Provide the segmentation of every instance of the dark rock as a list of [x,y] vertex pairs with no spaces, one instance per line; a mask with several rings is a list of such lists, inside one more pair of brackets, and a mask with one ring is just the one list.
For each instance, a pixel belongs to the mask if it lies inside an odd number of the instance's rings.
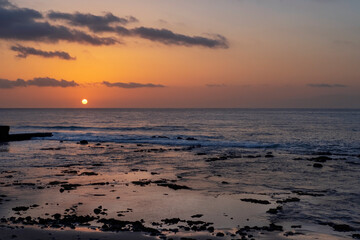
[[197,139],[192,137],[188,137],[187,139],[186,137],[186,140],[191,141],[196,141]]
[[142,186],[142,187],[150,184],[152,182],[149,180],[141,180],[137,181],[132,181],[132,184]]
[[205,153],[202,152],[195,154],[198,155],[200,156],[203,155],[208,155]]
[[159,185],[157,186],[167,187],[174,190],[181,190],[179,189],[191,190],[191,188],[187,186],[183,185],[179,185],[170,183],[161,183],[156,185]]
[[324,166],[322,164],[318,163],[314,163],[313,166],[315,168],[321,168]]
[[266,153],[265,158],[273,158],[275,156],[271,154],[267,154]]
[[92,166],[104,166],[104,164],[102,163],[96,163],[92,164]]
[[12,208],[13,211],[26,211],[30,208],[29,207],[21,206],[17,207]]
[[246,236],[250,237],[252,235],[247,235],[247,231],[248,232],[252,230],[259,231],[270,231],[268,232],[277,231],[283,231],[283,227],[279,225],[274,225],[276,224],[272,223],[268,226],[259,227],[257,226],[252,227],[246,226],[242,228],[237,231],[236,230],[236,234],[238,234],[242,236],[242,239],[249,239],[244,237],[246,237]]
[[277,214],[279,210],[280,212],[282,210],[282,206],[277,206],[279,207],[269,209],[267,212],[267,213],[272,214]]
[[79,172],[75,170],[63,170],[62,173],[72,174],[76,174]]
[[276,214],[278,213],[278,210],[275,208],[272,208],[270,209],[265,213]]
[[219,232],[215,235],[218,237],[224,237],[225,236],[224,233],[220,232]]
[[302,225],[292,225],[291,228],[302,228]]
[[354,231],[356,230],[352,227],[346,224],[341,224],[331,223],[332,222],[326,224],[330,226],[335,230],[333,231],[343,232]]
[[103,223],[103,225],[101,228],[102,231],[114,231],[112,232],[124,231],[141,232],[150,233],[150,235],[155,236],[161,234],[158,230],[153,228],[145,227],[141,221],[134,221],[136,222],[126,221],[116,220],[112,218],[110,219],[105,219],[103,218],[98,221],[99,223]]
[[79,143],[82,145],[87,145],[88,143],[88,141],[86,140],[81,140]]
[[215,157],[206,159],[205,161],[207,162],[211,162],[223,160],[227,160],[229,158],[226,156],[222,156],[218,157]]
[[279,225],[277,225],[273,223],[272,222],[269,226],[269,231],[283,231],[283,227]]
[[166,224],[172,225],[175,224],[179,224],[177,223],[182,222],[184,221],[178,218],[174,218],[168,219],[167,218],[165,219],[160,220]]
[[82,185],[79,184],[65,184],[61,185],[62,188],[60,190],[60,192],[64,192],[66,190],[74,190],[78,187]]
[[247,198],[243,198],[245,199],[241,199],[241,201],[254,203],[259,204],[270,204],[270,202],[266,200],[262,200]]
[[303,235],[305,234],[297,232],[287,231],[289,232],[285,232],[284,235],[284,236],[288,237],[288,236]]
[[85,176],[83,175],[90,176],[94,176],[99,175],[97,173],[93,172],[84,172],[79,175],[80,176]]
[[200,218],[204,215],[202,214],[196,214],[192,216],[190,217],[192,218]]
[[319,156],[317,157],[316,157],[308,159],[309,160],[311,161],[324,163],[325,162],[328,160],[332,160],[332,158],[325,156]]
[[56,185],[69,183],[65,181],[59,182],[61,181],[51,181],[53,182],[49,182],[48,185]]
[[4,139],[8,137],[10,128],[9,126],[0,126],[0,139],[4,138]]
[[353,233],[352,238],[356,239],[360,239],[360,234],[354,234]]
[[198,225],[203,225],[208,226],[214,224],[209,222],[207,223],[203,221],[197,220],[198,221],[188,220],[186,222],[189,226]]
[[24,183],[14,182],[13,185],[16,186],[35,186],[35,183]]

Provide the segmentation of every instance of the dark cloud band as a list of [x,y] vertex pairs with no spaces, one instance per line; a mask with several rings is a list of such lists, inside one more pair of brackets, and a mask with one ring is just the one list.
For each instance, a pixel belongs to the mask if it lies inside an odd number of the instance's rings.
[[178,34],[166,29],[158,29],[152,28],[140,27],[131,30],[132,34],[148,40],[160,42],[169,45],[173,45],[196,46],[202,46],[212,48],[228,48],[228,43],[225,37],[216,34],[214,38],[207,38],[199,36],[187,36],[182,34]]
[[91,14],[85,14],[77,12],[73,14],[58,12],[52,11],[46,16],[52,20],[64,20],[68,23],[75,26],[88,27],[91,31],[96,32],[113,31],[113,27],[110,25],[115,23],[124,25],[129,23],[139,21],[135,17],[131,16],[130,17],[122,18],[116,16],[111,13],[107,13],[103,16],[99,16]]
[[112,83],[105,81],[102,84],[108,87],[112,87],[125,88],[129,89],[134,88],[160,88],[165,87],[164,85],[148,83],[148,84],[135,83],[133,82],[128,83],[118,82]]
[[118,43],[117,39],[106,37],[106,38],[90,35],[82,31],[71,29],[65,26],[55,26],[46,21],[41,13],[35,10],[25,8],[9,7],[0,5],[0,38],[5,39],[11,39],[27,41],[34,41],[51,42],[55,43],[61,40],[86,44],[97,45],[110,45]]
[[7,0],[0,0],[0,7],[5,6],[14,6]]
[[54,58],[56,57],[65,60],[74,60],[77,58],[70,56],[70,54],[69,53],[62,51],[45,51],[37,49],[30,47],[26,47],[21,45],[11,46],[11,50],[18,52],[17,57],[23,58],[27,58],[29,55],[40,56],[46,58]]
[[228,44],[227,40],[224,36],[217,34],[212,37],[214,38],[209,38],[198,36],[189,36],[175,33],[167,29],[160,29],[144,27],[129,29],[123,26],[115,25],[116,24],[124,25],[129,23],[139,21],[134,17],[120,18],[110,13],[105,14],[104,16],[100,16],[89,14],[85,14],[77,12],[72,14],[59,12],[51,12],[46,16],[52,20],[63,20],[70,24],[77,26],[86,27],[93,32],[96,33],[104,32],[115,33],[121,36],[127,36],[138,37],[152,41],[159,42],[168,45],[198,46],[202,46],[212,48],[228,48]]
[[[20,8],[10,4],[7,0],[0,0],[0,39],[27,41],[36,41],[54,43],[61,41],[76,42],[76,43],[96,45],[112,45],[121,43],[114,37],[102,37],[98,35],[106,33],[124,37],[136,37],[168,45],[191,46],[200,46],[210,48],[229,48],[228,40],[224,36],[217,34],[207,37],[199,36],[190,36],[174,32],[167,29],[160,29],[142,26],[133,28],[128,28],[124,26],[129,23],[138,21],[135,17],[131,16],[123,18],[115,16],[111,13],[107,13],[102,16],[98,15],[79,13],[50,12],[45,16],[38,11],[26,8]],[[79,29],[86,28],[92,32],[91,34]],[[55,23],[53,21],[61,21]]]
[[11,80],[4,79],[0,79],[0,89],[9,89],[19,87],[37,86],[38,87],[60,87],[64,88],[69,87],[76,87],[80,85],[73,81],[62,80],[58,80],[51,78],[46,77],[44,78],[35,78],[31,80],[27,80],[19,79],[13,81]]

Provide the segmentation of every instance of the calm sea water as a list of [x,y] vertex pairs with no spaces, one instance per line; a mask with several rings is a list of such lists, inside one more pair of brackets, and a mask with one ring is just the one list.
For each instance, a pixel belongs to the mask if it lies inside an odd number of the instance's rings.
[[[134,166],[151,170],[155,166],[160,169],[170,169],[168,173],[187,179],[186,183],[207,194],[264,194],[274,199],[291,196],[301,198],[300,202],[285,204],[280,214],[267,216],[273,220],[289,228],[291,224],[299,224],[309,231],[325,233],[343,238],[360,231],[360,110],[245,109],[0,109],[0,125],[11,125],[11,133],[38,132],[53,132],[54,136],[41,141],[29,141],[0,146],[0,169],[10,169],[17,167],[55,167],[70,163],[86,164],[86,161],[106,161],[110,171],[112,166],[117,166],[119,156],[123,156],[120,169],[130,169]],[[186,148],[190,146],[197,146],[185,154],[179,152],[160,157],[130,151],[119,154],[116,145],[139,144],[168,148]],[[94,154],[89,150],[77,149],[73,146],[80,140],[87,140],[93,143],[109,143],[113,151],[107,150],[106,155]],[[332,232],[329,223],[346,224],[356,229],[349,233]],[[323,168],[314,168],[312,158],[325,155],[331,159],[321,163]],[[220,161],[206,162],[206,158],[231,155],[243,156]],[[57,147],[62,139],[65,150],[56,151],[40,151],[44,147]],[[275,156],[272,158],[263,158],[269,152]],[[75,149],[71,153],[65,149]],[[247,155],[262,157],[252,158]],[[228,185],[220,184],[225,181]]]
[[0,124],[11,126],[11,132],[54,132],[53,140],[77,141],[85,139],[90,141],[134,143],[155,143],[167,145],[191,145],[198,144],[215,148],[228,147],[259,148],[277,148],[294,152],[329,151],[340,154],[355,154],[359,152],[360,146],[360,110],[271,110],[216,109],[0,109]]

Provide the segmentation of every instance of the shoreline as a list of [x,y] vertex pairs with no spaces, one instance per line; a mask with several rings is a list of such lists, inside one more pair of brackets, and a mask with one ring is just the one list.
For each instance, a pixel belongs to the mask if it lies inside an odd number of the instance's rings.
[[[13,166],[2,170],[0,176],[1,191],[0,218],[3,218],[1,230],[6,236],[17,235],[20,240],[22,235],[26,236],[26,232],[39,231],[41,236],[51,233],[60,237],[67,235],[74,237],[79,234],[84,238],[92,238],[96,235],[103,239],[110,239],[114,236],[109,232],[118,232],[127,239],[140,239],[140,235],[147,239],[178,239],[182,238],[205,239],[229,239],[253,236],[257,239],[281,239],[305,239],[310,236],[316,236],[322,239],[352,238],[352,234],[357,234],[356,229],[344,228],[345,232],[332,232],[330,228],[334,229],[345,226],[323,223],[321,232],[311,231],[314,225],[306,226],[305,222],[292,226],[285,225],[281,217],[285,211],[295,209],[304,201],[323,197],[327,192],[303,190],[295,190],[291,192],[272,190],[260,191],[254,188],[252,192],[242,190],[225,169],[214,170],[213,174],[197,170],[210,166],[220,166],[225,162],[229,164],[244,164],[249,167],[253,164],[267,163],[268,159],[280,158],[282,153],[275,152],[264,155],[262,151],[259,156],[246,153],[229,155],[225,158],[217,152],[202,154],[204,150],[146,144],[139,145],[133,144],[98,143],[91,142],[86,145],[80,145],[73,142],[62,142],[35,140],[35,141],[10,144],[8,155],[20,156],[17,151],[31,150],[21,157],[35,161],[32,166]],[[83,233],[70,228],[93,228],[101,232]],[[174,161],[180,157],[186,161],[182,164],[178,163],[174,165]],[[45,227],[45,229],[28,229],[29,226]],[[66,228],[60,233],[50,228]],[[25,230],[7,227],[25,226]],[[50,163],[43,162],[42,158],[52,159]],[[317,169],[309,165],[309,169]],[[36,163],[34,156],[39,158]],[[302,163],[298,160],[292,163]]]

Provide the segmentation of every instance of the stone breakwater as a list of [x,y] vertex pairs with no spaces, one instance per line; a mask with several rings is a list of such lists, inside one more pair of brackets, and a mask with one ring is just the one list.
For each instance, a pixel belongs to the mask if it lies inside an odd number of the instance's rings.
[[53,134],[48,132],[40,133],[32,133],[14,134],[9,134],[10,128],[10,126],[0,126],[0,142],[20,141],[27,140],[31,140],[32,138],[43,137],[51,137],[52,135]]

